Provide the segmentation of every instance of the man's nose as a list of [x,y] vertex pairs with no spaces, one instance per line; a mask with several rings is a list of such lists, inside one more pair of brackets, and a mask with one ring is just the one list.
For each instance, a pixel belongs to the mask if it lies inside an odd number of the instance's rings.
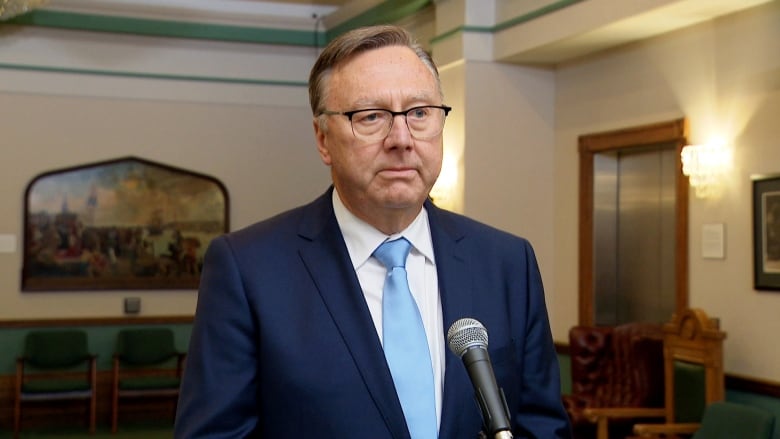
[[406,115],[395,115],[390,130],[386,139],[385,138],[387,146],[410,146],[413,138],[406,121]]

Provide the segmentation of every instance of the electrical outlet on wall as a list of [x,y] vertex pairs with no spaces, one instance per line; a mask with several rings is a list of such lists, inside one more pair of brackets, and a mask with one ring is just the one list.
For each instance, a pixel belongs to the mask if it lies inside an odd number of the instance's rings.
[[124,298],[124,310],[125,314],[139,314],[141,306],[141,299],[137,297]]

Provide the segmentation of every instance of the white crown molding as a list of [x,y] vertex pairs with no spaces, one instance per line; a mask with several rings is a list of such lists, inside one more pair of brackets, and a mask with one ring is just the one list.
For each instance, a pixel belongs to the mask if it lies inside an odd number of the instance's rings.
[[324,6],[243,0],[59,0],[49,0],[45,10],[75,13],[157,20],[258,27],[311,30],[319,18],[332,13],[339,8],[332,6]]
[[353,0],[348,2],[332,12],[323,16],[323,21],[325,28],[330,29],[350,20],[369,10],[378,6],[383,3],[383,0]]

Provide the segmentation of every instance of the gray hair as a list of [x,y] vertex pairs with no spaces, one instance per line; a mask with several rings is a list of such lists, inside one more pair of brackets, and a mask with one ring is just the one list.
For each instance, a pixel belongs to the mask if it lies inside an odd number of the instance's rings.
[[424,50],[411,33],[401,27],[392,25],[379,25],[359,28],[341,35],[329,43],[322,51],[311,70],[309,78],[309,98],[313,115],[319,116],[324,109],[323,103],[326,99],[326,84],[333,69],[358,54],[375,49],[392,46],[402,46],[410,48],[433,74],[436,81],[439,94],[442,94],[438,70],[429,53]]

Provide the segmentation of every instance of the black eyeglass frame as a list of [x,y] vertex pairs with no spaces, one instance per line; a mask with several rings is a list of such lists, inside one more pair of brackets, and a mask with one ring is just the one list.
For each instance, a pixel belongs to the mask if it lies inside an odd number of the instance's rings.
[[392,129],[393,122],[396,116],[403,116],[408,128],[407,116],[410,112],[425,108],[434,108],[444,110],[444,121],[452,109],[452,107],[445,105],[423,105],[421,106],[417,106],[401,111],[393,111],[383,108],[367,108],[342,112],[340,112],[324,109],[318,114],[323,115],[342,115],[347,117],[352,128],[353,135],[357,136],[354,132],[354,128],[352,125],[352,117],[358,113],[368,111],[382,111],[391,114],[391,120],[390,129]]
[[426,108],[437,108],[445,111],[445,118],[452,109],[452,107],[444,105],[424,105],[422,106],[416,106],[403,111],[393,111],[382,108],[368,108],[356,110],[341,112],[327,110],[323,110],[319,113],[322,115],[342,115],[347,117],[350,122],[352,122],[352,117],[357,113],[367,111],[384,111],[391,114],[394,119],[397,116],[402,116],[406,117],[407,114],[415,110]]

